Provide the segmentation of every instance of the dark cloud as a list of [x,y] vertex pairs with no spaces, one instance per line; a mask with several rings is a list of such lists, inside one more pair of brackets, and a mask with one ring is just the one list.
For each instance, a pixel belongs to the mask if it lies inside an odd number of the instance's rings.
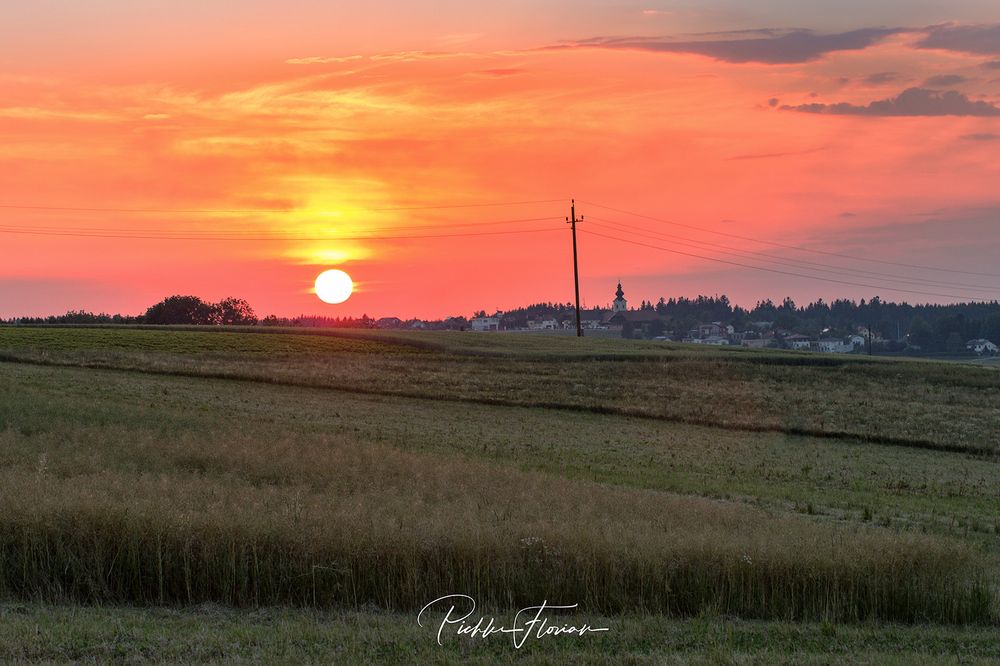
[[991,133],[974,133],[961,136],[962,140],[977,141],[996,141],[1000,140],[1000,135]]
[[938,75],[930,77],[925,81],[924,85],[931,87],[944,87],[951,86],[966,82],[969,80],[967,77],[955,74],[947,74],[943,75]]
[[1000,69],[1000,60],[994,60],[988,61],[980,64],[980,66],[987,69],[996,70]]
[[805,29],[782,33],[775,31],[755,31],[751,34],[762,36],[727,39],[711,39],[684,41],[677,41],[667,38],[633,37],[600,37],[549,47],[554,49],[582,47],[641,50],[656,52],[697,54],[732,63],[794,64],[815,60],[830,52],[865,49],[901,29],[868,28],[833,34],[820,34]]
[[891,82],[900,78],[900,75],[896,72],[877,72],[879,73],[874,73],[864,78],[865,83],[872,85],[880,85],[886,83]]
[[768,100],[768,105],[771,107],[775,107],[780,103],[780,99],[778,98],[772,98]]
[[983,101],[972,101],[966,96],[956,91],[941,92],[922,88],[911,88],[902,92],[899,96],[890,99],[874,101],[865,106],[855,105],[847,103],[823,104],[806,104],[795,106],[784,105],[781,109],[809,113],[840,115],[887,116],[1000,116],[1000,108]]
[[1000,55],[1000,24],[959,25],[951,24],[931,26],[926,29],[926,36],[915,44],[920,48],[931,49],[940,49],[975,54]]

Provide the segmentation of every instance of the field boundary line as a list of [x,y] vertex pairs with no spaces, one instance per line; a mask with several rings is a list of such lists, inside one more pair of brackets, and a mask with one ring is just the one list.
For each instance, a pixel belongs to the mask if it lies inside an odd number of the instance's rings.
[[420,394],[406,391],[383,390],[360,387],[349,388],[271,377],[212,371],[146,368],[134,366],[123,366],[99,362],[69,362],[36,358],[26,358],[10,352],[0,351],[0,362],[47,367],[87,369],[134,373],[144,375],[223,380],[331,391],[351,394],[390,397],[437,402],[447,402],[518,408],[531,408],[636,418],[737,432],[782,434],[786,435],[918,449],[992,458],[997,456],[998,451],[988,446],[966,446],[925,440],[877,435],[865,435],[840,431],[827,431],[791,426],[778,426],[720,423],[705,419],[653,414],[637,409],[599,405],[578,405],[549,401],[523,401],[499,398],[469,396],[465,397]]

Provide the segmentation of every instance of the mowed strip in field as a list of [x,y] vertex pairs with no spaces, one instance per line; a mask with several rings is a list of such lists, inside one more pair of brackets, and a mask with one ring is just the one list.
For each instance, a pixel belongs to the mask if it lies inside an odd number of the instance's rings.
[[[985,539],[998,476],[995,461],[948,453],[687,426],[609,414],[483,405],[200,378],[156,376],[151,365],[140,373],[3,364],[3,381],[3,585],[8,596],[161,603],[211,600],[237,604],[287,603],[408,608],[459,587],[499,606],[560,596],[608,613],[631,609],[688,614],[710,609],[750,617],[990,621],[993,569],[977,553],[983,546],[920,534],[935,497],[955,496],[948,509],[972,516]],[[168,374],[178,359],[229,354],[244,372],[261,363],[311,361],[323,367],[363,365],[369,356],[392,355],[403,364],[441,352],[408,350],[388,342],[328,337],[100,330],[141,348],[143,335],[163,345],[165,336],[180,335],[179,344],[228,346],[181,357],[178,349],[138,351],[146,361],[163,354]],[[873,507],[894,529],[808,517],[662,492],[663,488],[713,495],[755,496],[752,478],[767,470],[768,455],[775,463],[775,482],[793,496],[814,485],[810,508],[879,499],[881,483],[894,473],[899,497],[891,513]],[[54,355],[88,354],[70,344],[83,330],[44,330],[65,342],[61,350],[12,344],[9,353],[48,363]],[[776,462],[794,450],[815,447],[816,465],[782,466]],[[882,454],[892,460],[872,484],[862,480]],[[330,348],[272,351],[296,343]],[[593,361],[562,359],[563,364],[588,365]]]
[[526,641],[520,650],[502,636],[473,642],[463,637],[445,635],[441,646],[434,639],[434,627],[419,627],[410,613],[399,614],[278,608],[229,609],[210,604],[185,609],[60,606],[19,603],[0,606],[0,662],[33,663],[308,664],[433,664],[547,666],[562,664],[605,666],[612,660],[630,665],[673,666],[736,664],[780,664],[786,666],[828,666],[835,663],[887,666],[995,665],[1000,659],[1000,645],[995,628],[918,625],[799,623],[743,620],[707,615],[686,620],[653,615],[632,615],[597,618],[592,614],[561,616],[561,620],[578,624],[597,622],[611,631],[578,638]]
[[113,329],[0,328],[0,358],[41,363],[105,367],[216,377],[227,377],[391,395],[553,408],[639,416],[753,432],[771,432],[863,440],[906,446],[997,455],[1000,448],[1000,376],[995,369],[936,362],[870,360],[854,357],[765,351],[701,349],[639,342],[485,334],[437,333],[419,334],[349,331],[318,335]]

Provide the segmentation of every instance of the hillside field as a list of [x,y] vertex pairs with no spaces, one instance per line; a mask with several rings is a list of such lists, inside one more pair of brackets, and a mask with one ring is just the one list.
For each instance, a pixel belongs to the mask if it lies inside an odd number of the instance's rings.
[[[697,347],[666,343],[497,334],[257,329],[0,327],[0,660],[346,661],[600,663],[610,653],[637,663],[826,663],[851,659],[863,663],[987,663],[1000,658],[1000,375],[997,368],[952,363]],[[515,651],[502,637],[479,641],[452,636],[442,647],[415,616],[425,602],[463,592],[497,616],[538,602],[579,603],[579,618],[612,631],[577,638],[557,637]]]

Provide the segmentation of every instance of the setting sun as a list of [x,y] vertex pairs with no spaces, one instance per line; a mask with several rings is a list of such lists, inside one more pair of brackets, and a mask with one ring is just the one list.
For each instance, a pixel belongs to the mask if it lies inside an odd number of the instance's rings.
[[353,282],[351,278],[346,272],[336,269],[332,269],[323,272],[315,280],[315,291],[320,300],[329,304],[337,304],[345,302],[351,296],[353,289]]

